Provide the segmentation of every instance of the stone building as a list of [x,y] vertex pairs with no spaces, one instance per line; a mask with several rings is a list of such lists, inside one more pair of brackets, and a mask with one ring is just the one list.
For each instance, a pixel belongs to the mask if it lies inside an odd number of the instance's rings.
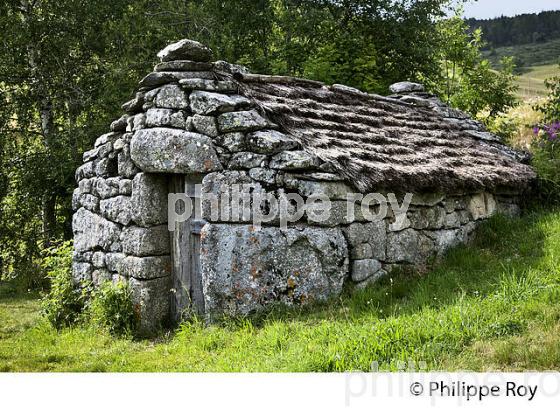
[[[110,125],[111,131],[98,138],[93,149],[84,153],[82,166],[75,173],[79,185],[74,194],[74,253],[73,274],[76,281],[92,280],[95,285],[107,280],[129,281],[144,332],[154,331],[161,323],[194,312],[211,319],[221,315],[245,315],[278,303],[290,305],[321,301],[340,294],[344,286],[365,287],[399,266],[419,266],[453,246],[467,241],[478,223],[496,212],[518,213],[520,196],[528,190],[535,176],[524,155],[509,148],[462,112],[449,108],[417,84],[403,83],[392,85],[390,97],[369,94],[341,85],[330,86],[304,79],[250,74],[245,68],[221,61],[212,62],[212,50],[196,42],[184,39],[161,50],[155,70],[142,79],[134,98],[123,105],[124,115]],[[200,196],[229,193],[233,186],[283,199],[295,193],[305,200],[317,196],[330,199],[329,216],[318,221],[307,212],[283,226],[278,218],[269,219],[259,227],[251,223],[251,214],[235,218],[223,213],[214,216]],[[365,203],[365,194],[383,194],[398,205],[406,201],[405,193],[414,193],[405,213],[397,213],[391,206],[382,219],[367,217],[382,208],[382,200]],[[170,193],[192,198],[197,213],[180,221],[168,221],[171,213],[180,214],[184,201],[167,201]],[[348,195],[361,195],[349,205]],[[219,203],[234,202],[228,195]]]

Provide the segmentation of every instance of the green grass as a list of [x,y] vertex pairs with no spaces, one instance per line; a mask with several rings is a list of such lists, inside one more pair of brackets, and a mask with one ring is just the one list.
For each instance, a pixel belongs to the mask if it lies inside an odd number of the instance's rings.
[[518,77],[517,82],[519,89],[518,95],[525,100],[529,100],[541,97],[546,97],[548,93],[544,83],[545,80],[560,75],[560,69],[558,65],[554,64],[546,65],[529,67],[525,72]]
[[426,275],[397,276],[378,286],[351,296],[347,295],[322,306],[273,312],[251,320],[227,321],[223,324],[206,327],[198,323],[186,323],[177,331],[154,341],[115,339],[98,330],[78,327],[57,332],[40,318],[36,297],[0,294],[0,371],[323,371],[370,370],[372,362],[377,361],[381,369],[396,370],[400,361],[426,362],[429,370],[539,370],[558,369],[560,364],[560,211],[533,211],[520,219],[494,218],[483,226],[472,246],[455,249]]

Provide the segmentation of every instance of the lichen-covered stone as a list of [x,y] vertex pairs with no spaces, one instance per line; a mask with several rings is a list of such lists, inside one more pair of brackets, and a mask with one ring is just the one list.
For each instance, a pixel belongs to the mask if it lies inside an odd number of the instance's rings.
[[99,197],[99,198],[104,199],[110,198],[118,195],[119,191],[118,178],[95,178],[94,183],[92,186],[93,193]]
[[120,234],[120,229],[118,225],[103,218],[81,207],[73,216],[74,249],[77,251],[99,250],[100,249],[108,251],[113,242],[118,241]]
[[429,238],[423,234],[413,229],[407,229],[400,232],[389,233],[387,240],[387,253],[386,262],[401,262],[413,264],[423,264],[427,262],[428,258],[435,253],[435,249],[434,242]]
[[267,130],[263,131],[259,131],[249,134],[247,139],[247,143],[250,150],[258,153],[269,154],[275,154],[282,151],[296,149],[299,145],[296,141],[289,137],[287,135],[275,130]]
[[[163,277],[151,280],[140,280],[132,277],[129,281],[131,289],[134,308],[139,320],[138,327],[138,331],[140,335],[151,335],[157,332],[168,318],[170,306],[171,277]],[[123,280],[122,275],[119,280]]]
[[263,166],[266,160],[266,155],[261,154],[257,154],[250,152],[240,152],[234,154],[231,159],[228,165],[228,169],[248,169]]
[[253,180],[264,183],[270,185],[275,184],[278,172],[274,170],[267,168],[261,167],[257,167],[249,170],[249,175]]
[[308,180],[297,180],[295,187],[302,196],[307,197],[314,195],[324,195],[330,199],[341,200],[347,200],[347,195],[355,193],[353,188],[346,184],[341,182],[314,181]]
[[365,280],[379,272],[382,268],[382,264],[378,260],[374,259],[366,259],[362,260],[355,260],[352,264],[351,277],[354,282],[361,282]]
[[[354,223],[343,229],[349,245],[352,250],[363,244],[368,244],[371,251],[371,258],[382,260],[386,259],[387,234],[384,221],[378,221],[380,222]],[[362,256],[369,256],[369,249],[368,252]]]
[[120,263],[118,267],[118,272],[123,276],[146,280],[149,279],[153,279],[170,276],[172,271],[172,265],[170,256],[148,256],[144,257],[130,256],[126,256]]
[[424,86],[420,84],[416,83],[408,82],[397,82],[399,83],[392,84],[389,88],[390,92],[397,94],[399,93],[422,92],[424,91]]
[[111,281],[112,279],[112,274],[109,270],[105,269],[101,268],[103,269],[95,269],[92,273],[92,280],[93,284],[97,287],[101,286],[104,282]]
[[124,253],[116,252],[105,253],[105,262],[106,268],[112,272],[116,272],[118,271],[118,267],[120,263],[126,256]]
[[197,90],[214,92],[227,93],[234,93],[238,91],[238,87],[237,84],[231,81],[226,81],[210,80],[199,78],[194,78],[190,79],[185,79],[178,81],[181,87],[186,90]]
[[128,178],[132,178],[140,172],[140,169],[136,166],[132,160],[130,153],[130,148],[127,144],[120,153],[119,151],[117,162],[117,169],[118,175]]
[[171,109],[178,110],[184,110],[189,108],[189,100],[187,95],[178,85],[174,84],[169,84],[159,88],[153,100],[156,107],[161,108]]
[[340,229],[314,228],[292,228],[283,231],[279,228],[269,227],[258,230],[246,225],[218,225],[208,224],[203,229],[201,237],[201,264],[203,289],[207,314],[219,316],[223,314],[242,315],[257,311],[279,302],[289,305],[321,301],[341,293],[344,280],[348,273],[348,263],[346,243]]
[[92,281],[92,277],[93,267],[90,263],[73,263],[72,270],[72,275],[73,281],[77,284],[83,284]]
[[232,112],[221,114],[218,118],[218,127],[220,131],[224,133],[242,131],[254,131],[266,128],[270,126],[269,122],[265,119],[255,110]]
[[104,158],[98,161],[95,166],[95,175],[102,177],[111,177],[117,175],[118,171],[118,163],[116,158],[107,157],[109,158]]
[[161,173],[205,173],[223,169],[211,142],[207,136],[177,129],[157,128],[152,128],[139,131],[133,137],[131,143],[131,157],[137,167],[146,172]]
[[481,193],[471,197],[468,203],[467,208],[470,213],[473,220],[485,219],[491,216],[496,212],[497,208],[497,204],[492,194]]
[[126,128],[127,122],[127,117],[129,117],[125,114],[120,117],[120,118],[116,120],[111,123],[110,128],[113,131],[119,132],[124,132]]
[[202,91],[193,91],[190,95],[190,106],[193,112],[204,115],[229,112],[247,108],[252,104],[249,99],[239,95],[228,95],[217,93]]
[[122,229],[121,238],[123,250],[126,254],[138,256],[143,256],[166,255],[170,253],[170,234],[166,225],[157,226],[148,228],[133,226]]
[[189,118],[191,119],[193,129],[197,132],[211,137],[215,137],[219,134],[217,125],[216,118],[212,116],[205,116],[196,114]]
[[201,71],[194,72],[186,71],[179,71],[177,72],[154,72],[150,73],[143,78],[139,83],[139,85],[143,90],[150,89],[163,85],[167,84],[176,83],[180,81],[180,80],[196,78],[205,79],[213,79],[215,75],[211,72]]
[[123,104],[121,107],[124,111],[130,114],[134,114],[141,111],[144,103],[144,94],[140,92],[138,92],[133,99]]
[[114,142],[121,134],[118,132],[110,132],[104,134],[97,138],[94,144],[95,149],[96,148],[107,143],[108,142]]
[[157,55],[163,63],[164,62],[178,60],[190,60],[198,62],[209,62],[213,56],[212,50],[199,42],[187,39],[183,39],[171,44],[162,49]]
[[96,268],[104,268],[105,266],[105,253],[101,251],[98,251],[93,253],[91,260],[92,265]]
[[100,211],[102,216],[107,219],[114,222],[124,225],[130,224],[132,217],[132,210],[131,201],[130,197],[121,195],[113,198],[105,199],[100,202]]
[[137,225],[144,226],[149,226],[165,224],[167,221],[167,197],[168,191],[166,177],[158,175],[141,173],[133,178],[132,187],[132,195],[131,199],[132,209],[132,219]]
[[146,111],[146,127],[171,127],[176,128],[185,129],[186,125],[186,118],[185,114],[181,111],[176,111],[169,109],[153,108]]
[[95,166],[94,162],[86,162],[77,169],[75,173],[75,179],[78,183],[79,182],[83,179],[90,178],[95,176]]
[[155,71],[208,71],[212,70],[212,64],[204,62],[200,62],[188,60],[176,60],[174,61],[168,61],[159,63],[155,67]]
[[245,138],[245,134],[238,132],[233,133],[229,133],[223,134],[214,139],[214,142],[218,145],[224,148],[233,153],[238,152],[246,151],[247,149]]
[[298,151],[285,151],[278,154],[272,158],[270,167],[274,169],[285,170],[298,170],[315,169],[319,164],[318,159],[313,155],[305,151],[300,150]]

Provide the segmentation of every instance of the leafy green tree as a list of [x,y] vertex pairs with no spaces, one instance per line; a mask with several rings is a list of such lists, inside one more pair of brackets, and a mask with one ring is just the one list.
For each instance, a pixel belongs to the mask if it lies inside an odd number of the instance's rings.
[[480,118],[487,123],[517,103],[516,92],[518,88],[515,83],[514,64],[512,58],[504,58],[501,63],[501,67],[498,71],[492,67],[489,61],[483,58],[480,50],[483,45],[481,29],[470,32],[468,27],[463,20],[456,16],[439,23],[440,46],[441,75],[427,80],[428,84],[451,105]]

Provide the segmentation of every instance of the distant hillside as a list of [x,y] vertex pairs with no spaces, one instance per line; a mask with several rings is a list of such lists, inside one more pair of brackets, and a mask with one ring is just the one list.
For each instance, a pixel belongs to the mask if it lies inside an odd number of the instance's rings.
[[485,20],[468,19],[467,22],[472,29],[482,28],[484,35],[484,39],[488,44],[489,48],[495,48],[507,46],[515,46],[525,44],[536,44],[543,43],[560,38],[560,10],[558,11],[552,11],[542,12],[538,14],[525,14],[512,17],[501,17],[493,19]]
[[514,57],[514,62],[519,69],[523,70],[523,67],[530,67],[560,63],[560,39],[555,39],[546,42],[537,44],[533,43],[488,49],[483,52],[485,58],[489,59],[495,68],[499,65],[499,61],[504,57]]

